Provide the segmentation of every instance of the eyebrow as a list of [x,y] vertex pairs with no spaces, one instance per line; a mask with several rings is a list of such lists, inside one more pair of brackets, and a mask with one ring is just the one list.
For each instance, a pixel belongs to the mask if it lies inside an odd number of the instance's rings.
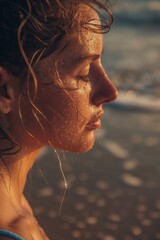
[[93,60],[94,61],[100,58],[100,54],[89,54],[87,55],[81,56],[78,60],[82,61],[85,60]]
[[82,55],[74,59],[72,59],[74,65],[76,65],[88,60],[89,61],[94,61],[100,58],[101,55],[99,54],[87,54],[85,55],[86,54]]

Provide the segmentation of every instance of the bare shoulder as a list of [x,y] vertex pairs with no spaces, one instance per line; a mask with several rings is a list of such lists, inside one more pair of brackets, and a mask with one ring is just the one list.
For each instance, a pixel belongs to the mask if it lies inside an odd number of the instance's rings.
[[[1,219],[0,224],[0,229],[3,229],[12,233],[16,234],[20,236],[26,240],[33,240],[32,236],[31,235],[26,226],[27,226],[27,223],[25,219],[24,218],[24,217],[17,215],[18,216],[13,216],[13,218],[9,219],[6,220],[8,221],[3,221],[3,219]],[[10,240],[13,238],[9,237],[0,235],[0,240]]]
[[[20,217],[18,217],[15,219],[6,226],[3,226],[3,230],[4,229],[18,235],[26,240],[34,240],[32,239],[39,240],[48,240],[47,237],[43,237],[46,235],[43,235],[39,228],[36,224],[34,220],[25,219]],[[12,238],[0,236],[0,240],[11,240]],[[0,228],[2,228],[1,225]]]
[[[38,224],[34,216],[31,208],[28,202],[24,196],[23,196],[21,204],[22,204],[22,209],[18,215],[18,213],[13,216],[13,214],[9,221],[5,222],[0,220],[0,227],[1,229],[5,229],[14,233],[20,236],[26,240],[34,240],[32,239],[39,240],[48,240],[47,236],[45,234],[41,228]],[[11,240],[11,238],[7,237],[0,236],[0,240]]]
[[[33,240],[32,236],[29,230],[29,228],[30,220],[33,218],[31,213],[32,213],[31,209],[28,208],[30,207],[27,207],[23,209],[23,205],[22,207],[22,211],[17,208],[17,211],[15,208],[11,208],[11,212],[7,212],[7,214],[3,216],[0,216],[0,229],[3,229],[7,231],[12,232],[20,236],[26,240]],[[0,236],[0,240],[11,240],[12,238],[4,236]]]

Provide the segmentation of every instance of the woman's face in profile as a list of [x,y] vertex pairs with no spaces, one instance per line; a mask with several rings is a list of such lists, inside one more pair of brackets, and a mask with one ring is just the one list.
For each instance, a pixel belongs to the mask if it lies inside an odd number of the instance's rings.
[[[63,150],[77,152],[83,152],[88,150],[94,145],[94,131],[100,127],[100,117],[103,115],[102,104],[115,99],[117,93],[115,88],[108,78],[101,64],[100,56],[101,56],[103,46],[102,39],[102,35],[83,29],[79,33],[70,35],[65,41],[65,46],[62,52],[57,57],[57,53],[53,53],[41,61],[37,67],[36,72],[36,76],[38,80],[38,89],[36,101],[36,105],[43,114],[43,116],[37,111],[35,111],[38,117],[39,125],[33,115],[29,101],[22,101],[22,110],[24,122],[26,129],[39,139],[42,143],[47,144],[47,140],[55,147]],[[89,14],[91,19],[98,19],[97,13],[89,8]],[[24,87],[23,95],[25,99],[26,90]]]

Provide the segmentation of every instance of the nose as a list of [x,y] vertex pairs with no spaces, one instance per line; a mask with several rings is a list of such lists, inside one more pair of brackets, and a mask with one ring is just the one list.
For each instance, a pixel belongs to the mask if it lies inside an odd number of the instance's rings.
[[92,75],[94,79],[93,80],[93,85],[91,96],[91,101],[93,105],[99,106],[105,103],[113,101],[117,98],[118,94],[118,92],[115,86],[111,81],[107,75],[103,68],[102,67],[101,72],[97,73],[94,73],[94,76]]

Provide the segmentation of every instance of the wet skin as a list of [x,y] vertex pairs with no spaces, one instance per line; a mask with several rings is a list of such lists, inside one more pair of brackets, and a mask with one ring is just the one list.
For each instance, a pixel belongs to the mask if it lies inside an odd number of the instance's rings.
[[40,62],[36,70],[36,75],[39,82],[36,105],[43,115],[36,111],[37,117],[40,124],[37,124],[37,121],[30,110],[31,106],[27,101],[22,104],[23,114],[26,128],[33,135],[46,145],[48,142],[54,147],[68,151],[79,152],[83,152],[88,150],[94,145],[94,130],[99,127],[95,125],[103,111],[102,106],[103,104],[114,100],[117,96],[117,92],[112,82],[111,82],[101,64],[100,56],[101,57],[103,44],[102,39],[102,35],[81,29],[80,35],[76,34],[69,38],[67,46],[57,58],[57,53],[52,54]]
[[[94,141],[94,130],[101,126],[99,119],[103,113],[102,106],[103,104],[114,100],[117,96],[117,92],[115,87],[108,77],[101,64],[101,56],[103,45],[102,34],[95,33],[82,28],[78,31],[65,37],[58,50],[41,60],[35,69],[35,73],[38,80],[38,91],[37,91],[35,104],[36,108],[33,108],[28,99],[27,92],[27,84],[24,84],[22,90],[21,111],[23,122],[17,121],[19,113],[18,112],[18,104],[15,108],[18,115],[11,117],[11,121],[16,123],[13,126],[20,143],[25,146],[34,146],[34,140],[36,144],[42,146],[49,144],[56,148],[58,148],[66,151],[81,152],[85,152],[92,148]],[[98,14],[86,6],[84,11],[87,11],[87,15],[88,20],[95,19],[96,23],[99,22]],[[30,88],[30,94],[33,95],[33,86],[31,83]],[[18,102],[18,94],[15,102]],[[23,124],[24,125],[27,132],[24,129]],[[31,137],[32,134],[35,138]]]
[[[79,152],[85,152],[92,148],[94,141],[94,131],[101,125],[99,120],[103,113],[102,105],[115,99],[117,95],[116,89],[109,79],[102,66],[100,60],[103,44],[102,39],[102,35],[91,32],[81,28],[80,31],[66,37],[57,51],[51,54],[39,62],[34,70],[38,81],[37,92],[35,102],[31,104],[27,90],[29,89],[31,99],[34,93],[34,84],[30,81],[27,89],[27,79],[22,79],[15,77],[0,67],[0,75],[7,92],[7,96],[0,98],[0,107],[7,104],[7,108],[2,108],[2,113],[9,130],[15,138],[14,141],[21,146],[21,150],[15,154],[6,156],[4,160],[7,164],[9,170],[7,174],[1,161],[1,174],[3,180],[0,185],[1,194],[0,203],[1,208],[0,221],[2,227],[23,236],[26,240],[35,239],[48,239],[40,230],[28,205],[23,196],[23,192],[28,172],[31,168],[42,147],[49,144],[56,148],[68,151]],[[99,20],[97,15],[92,8],[81,6],[85,9],[80,9],[81,18],[87,17],[87,20],[95,19]],[[32,229],[30,229],[30,224],[33,220]],[[62,52],[60,48],[64,48]],[[5,148],[9,147],[6,144]],[[8,211],[6,215],[6,208]]]

